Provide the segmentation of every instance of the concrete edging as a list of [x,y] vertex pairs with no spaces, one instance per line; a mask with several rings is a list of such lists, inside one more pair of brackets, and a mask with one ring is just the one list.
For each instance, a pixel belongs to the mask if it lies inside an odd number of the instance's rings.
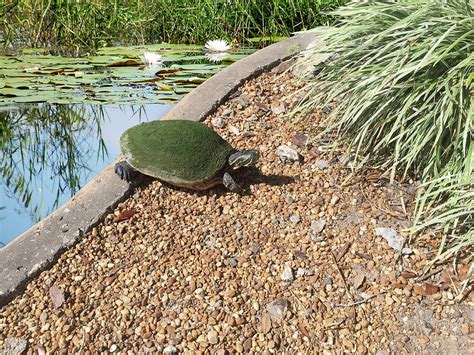
[[[113,210],[118,204],[129,196],[134,187],[120,180],[113,171],[114,162],[87,184],[63,206],[19,236],[0,250],[0,308],[26,288],[28,282],[53,265],[60,255],[82,239],[82,236],[103,220],[106,214]],[[302,33],[262,49],[222,70],[188,94],[161,119],[185,119],[199,121],[215,111],[234,92],[247,80],[269,70],[303,50],[315,39],[315,33]]]

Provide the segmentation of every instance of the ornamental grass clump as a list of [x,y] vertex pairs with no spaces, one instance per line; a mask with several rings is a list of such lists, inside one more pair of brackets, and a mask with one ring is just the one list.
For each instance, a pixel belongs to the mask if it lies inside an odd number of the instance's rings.
[[348,139],[350,147],[361,164],[368,161],[390,171],[392,178],[408,176],[423,180],[416,203],[415,222],[412,231],[424,230],[443,236],[436,260],[462,255],[472,262],[474,242],[473,216],[474,212],[474,160],[474,116],[473,112],[474,46],[474,16],[473,2],[458,0],[375,1],[353,2],[332,13],[339,20],[338,25],[322,33],[323,49],[310,48],[301,56],[299,66],[304,68],[302,76],[309,84],[310,89],[295,110],[305,113],[329,103],[336,103],[334,110],[328,119],[325,132],[335,131],[344,139]]

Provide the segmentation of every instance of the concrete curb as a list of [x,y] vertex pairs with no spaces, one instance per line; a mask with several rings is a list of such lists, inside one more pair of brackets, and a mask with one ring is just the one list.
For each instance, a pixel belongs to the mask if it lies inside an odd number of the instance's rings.
[[[81,240],[83,235],[87,233],[103,219],[120,202],[128,197],[134,187],[120,180],[113,171],[114,162],[91,181],[68,202],[49,216],[32,227],[0,250],[0,308],[26,288],[27,284],[41,272],[51,267],[63,252]],[[211,113],[247,80],[269,70],[307,47],[315,37],[315,33],[303,33],[262,49],[224,69],[187,95],[168,113],[161,119],[176,119],[201,120]]]

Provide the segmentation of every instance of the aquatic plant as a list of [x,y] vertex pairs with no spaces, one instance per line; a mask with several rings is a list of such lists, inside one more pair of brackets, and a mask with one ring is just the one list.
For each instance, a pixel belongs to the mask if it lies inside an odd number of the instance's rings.
[[329,29],[322,36],[323,50],[313,48],[302,54],[300,68],[306,68],[304,77],[310,88],[296,110],[306,113],[330,103],[338,102],[327,122],[326,132],[334,130],[349,141],[351,148],[362,163],[369,161],[390,172],[392,178],[409,176],[422,180],[423,184],[419,189],[416,207],[414,232],[423,231],[436,237],[442,235],[439,252],[434,262],[456,256],[463,256],[472,261],[474,257],[474,193],[474,109],[473,105],[474,35],[474,14],[473,3],[465,0],[400,1],[378,1],[354,2],[332,13],[338,18],[338,26]]
[[209,53],[205,53],[205,58],[211,62],[216,62],[214,63],[220,62],[226,59],[230,58],[230,54],[225,52],[215,53],[211,52]]
[[210,38],[222,38],[244,44],[247,39],[255,37],[271,37],[288,36],[293,32],[331,23],[333,18],[325,13],[348,1],[346,0],[273,0],[269,1],[253,0],[220,1],[210,0],[130,0],[126,1],[112,0],[7,0],[0,3],[0,39],[6,47],[19,44],[47,48],[52,51],[76,55],[94,51],[101,47],[114,45],[116,41],[128,44],[141,44],[165,42],[172,43],[203,43]]
[[156,67],[160,65],[162,57],[160,54],[152,52],[144,52],[141,56],[140,54],[140,58],[145,65],[149,67]]
[[218,40],[211,40],[207,41],[204,48],[210,52],[225,52],[231,49],[232,47],[233,46],[229,45],[227,41],[220,39],[216,39]]

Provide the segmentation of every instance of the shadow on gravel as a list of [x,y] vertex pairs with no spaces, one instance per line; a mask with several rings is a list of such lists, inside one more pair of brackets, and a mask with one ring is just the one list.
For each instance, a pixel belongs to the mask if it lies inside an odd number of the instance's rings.
[[[258,168],[252,167],[254,168],[242,168],[237,171],[231,172],[232,175],[235,179],[242,187],[241,195],[252,195],[250,188],[251,186],[263,183],[272,186],[278,186],[290,184],[296,181],[293,177],[282,175],[264,175]],[[186,191],[187,193],[199,196],[208,195],[217,195],[219,196],[233,193],[225,188],[223,185],[219,185],[210,189],[201,191],[178,187],[162,181],[162,194],[166,194],[168,189],[180,191]],[[139,187],[144,188],[157,179],[138,173],[136,174],[130,187],[134,189]]]

